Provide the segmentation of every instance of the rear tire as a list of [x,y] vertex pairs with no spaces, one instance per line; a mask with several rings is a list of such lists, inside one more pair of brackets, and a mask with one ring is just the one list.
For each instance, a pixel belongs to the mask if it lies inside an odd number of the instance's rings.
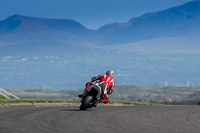
[[93,100],[93,96],[88,96],[84,98],[80,106],[80,110],[86,110],[88,107],[89,103]]

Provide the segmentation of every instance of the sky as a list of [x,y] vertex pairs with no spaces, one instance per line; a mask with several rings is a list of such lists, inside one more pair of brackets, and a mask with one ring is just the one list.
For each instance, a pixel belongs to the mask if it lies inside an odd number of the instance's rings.
[[35,17],[46,18],[72,19],[80,23],[86,27],[90,29],[97,29],[106,24],[116,22],[126,22],[133,17],[137,17],[149,12],[153,12],[163,10],[171,7],[180,5],[193,0],[0,0],[0,21],[1,21],[12,15],[16,14]]

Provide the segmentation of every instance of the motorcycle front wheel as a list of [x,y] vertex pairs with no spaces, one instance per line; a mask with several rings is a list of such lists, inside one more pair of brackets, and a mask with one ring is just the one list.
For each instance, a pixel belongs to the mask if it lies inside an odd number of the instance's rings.
[[89,96],[91,95],[87,96],[83,99],[83,100],[80,106],[80,110],[86,110],[89,106],[90,102],[93,100],[93,96]]

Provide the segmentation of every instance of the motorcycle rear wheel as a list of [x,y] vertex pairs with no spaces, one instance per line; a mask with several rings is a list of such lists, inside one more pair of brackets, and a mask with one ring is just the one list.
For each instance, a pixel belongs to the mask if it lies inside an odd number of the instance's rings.
[[83,99],[83,100],[80,106],[80,110],[85,110],[89,107],[89,103],[93,100],[93,96],[89,96],[91,95],[87,96]]

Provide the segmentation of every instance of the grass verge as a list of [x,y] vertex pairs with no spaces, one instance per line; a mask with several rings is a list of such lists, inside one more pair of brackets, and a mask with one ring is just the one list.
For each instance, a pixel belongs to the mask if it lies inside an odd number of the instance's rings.
[[[57,104],[55,103],[71,104],[79,104],[80,102],[80,100],[56,100],[40,99],[0,99],[0,105],[9,104],[16,104],[31,103],[33,105],[37,103],[45,103],[43,104],[47,103],[45,104],[49,103],[53,103]],[[145,103],[135,102],[131,102],[115,101],[111,101],[107,104],[110,105],[123,105],[127,106],[125,105],[130,106],[160,106],[165,104],[151,103]]]
[[0,96],[0,100],[4,99],[8,99],[7,98],[1,95]]
[[80,103],[80,101],[78,100],[55,100],[41,99],[0,99],[0,104],[15,103]]

